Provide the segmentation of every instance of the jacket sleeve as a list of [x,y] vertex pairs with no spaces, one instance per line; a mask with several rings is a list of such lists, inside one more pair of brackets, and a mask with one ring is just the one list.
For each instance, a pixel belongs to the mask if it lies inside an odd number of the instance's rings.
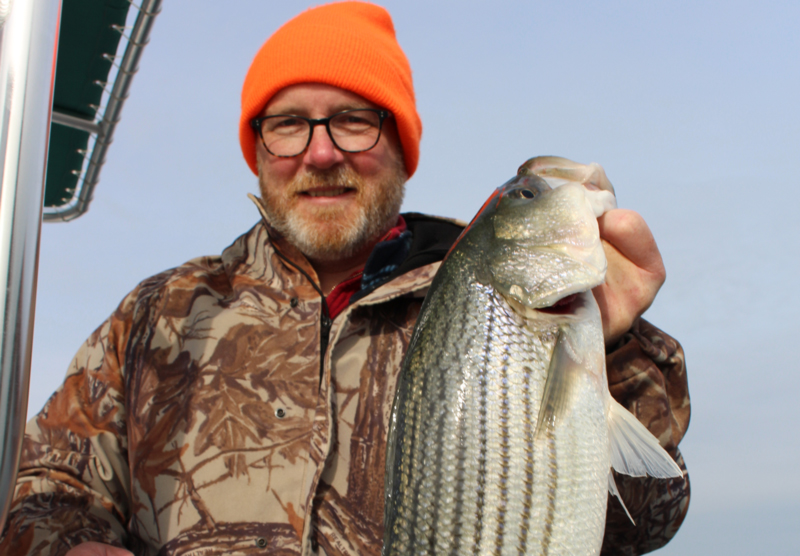
[[0,555],[61,555],[80,542],[95,541],[122,546],[127,542],[125,526],[129,513],[130,476],[127,459],[127,441],[122,364],[136,292],[127,297],[113,315],[96,330],[80,349],[71,364],[64,382],[48,401],[40,413],[27,424],[22,449],[20,467],[10,511],[0,543]]
[[657,479],[649,477],[632,477],[614,473],[616,482],[626,506],[637,524],[632,524],[618,500],[614,496],[609,497],[605,535],[601,554],[630,556],[650,552],[663,546],[675,535],[687,512],[690,494],[688,477],[683,459],[677,447],[688,427],[690,416],[690,404],[684,354],[678,342],[643,319],[639,319],[607,356],[607,367],[609,386],[612,396],[637,417],[651,431],[684,471],[684,477],[672,479]]

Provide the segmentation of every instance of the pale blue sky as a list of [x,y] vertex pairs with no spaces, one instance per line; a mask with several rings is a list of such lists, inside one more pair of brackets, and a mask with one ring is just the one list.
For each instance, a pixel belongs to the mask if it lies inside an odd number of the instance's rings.
[[[800,4],[784,2],[429,2],[381,1],[393,14],[399,40],[411,62],[424,129],[419,170],[408,185],[405,209],[469,219],[493,189],[513,175],[518,165],[533,155],[552,154],[603,165],[616,188],[620,206],[640,211],[653,229],[667,265],[669,279],[646,317],[679,339],[686,349],[693,406],[692,423],[682,446],[694,492],[688,519],[674,541],[658,555],[794,555],[800,553],[800,466],[798,340],[800,208]],[[218,253],[259,218],[245,194],[256,191],[256,182],[241,158],[236,136],[241,79],[258,47],[281,23],[316,2],[275,0],[216,2],[207,0],[166,0],[143,58],[89,213],[75,222],[43,226],[29,414],[35,413],[62,379],[70,359],[81,343],[140,279],[196,256]]]

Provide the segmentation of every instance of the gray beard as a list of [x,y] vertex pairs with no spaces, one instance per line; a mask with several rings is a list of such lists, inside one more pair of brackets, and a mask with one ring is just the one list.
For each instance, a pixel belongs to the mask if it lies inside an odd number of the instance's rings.
[[[377,184],[377,188],[381,193],[377,200],[360,206],[357,214],[345,221],[321,215],[320,218],[333,228],[329,233],[321,235],[313,224],[309,224],[290,211],[277,209],[266,192],[266,184],[261,183],[262,199],[262,206],[271,226],[309,259],[324,262],[335,261],[351,257],[379,238],[396,224],[404,196],[406,176],[401,162],[398,169],[382,182]],[[345,179],[338,178],[331,181],[335,183],[346,183]],[[357,194],[364,195],[362,187]]]

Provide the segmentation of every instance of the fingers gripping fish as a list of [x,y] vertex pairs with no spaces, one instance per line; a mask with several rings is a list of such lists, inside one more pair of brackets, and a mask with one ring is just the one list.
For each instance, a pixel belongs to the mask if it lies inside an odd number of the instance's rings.
[[516,177],[497,189],[465,230],[444,261],[427,295],[406,357],[391,418],[387,456],[386,505],[384,555],[431,554],[597,555],[601,549],[608,492],[618,495],[610,469],[636,476],[677,477],[682,471],[641,423],[609,395],[601,320],[591,289],[603,282],[607,265],[595,218],[615,205],[613,188],[599,165],[586,166],[555,157],[538,157],[523,164]]

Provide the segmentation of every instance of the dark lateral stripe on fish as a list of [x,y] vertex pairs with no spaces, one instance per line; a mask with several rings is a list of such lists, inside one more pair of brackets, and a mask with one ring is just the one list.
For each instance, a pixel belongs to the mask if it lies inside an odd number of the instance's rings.
[[422,394],[422,389],[416,385],[417,377],[406,377],[408,381],[407,404],[407,409],[404,419],[405,438],[402,457],[403,458],[404,482],[407,486],[403,490],[406,494],[402,502],[402,517],[406,522],[403,533],[409,536],[405,539],[407,548],[415,544],[416,518],[413,508],[417,507],[419,490],[418,485],[418,475],[412,470],[419,469],[419,464],[412,464],[412,455],[419,452],[415,448],[419,443],[421,421],[419,417],[420,401]]
[[[432,499],[436,501],[442,500],[445,476],[442,470],[445,465],[445,432],[447,417],[447,407],[437,416],[435,426],[431,426],[431,435],[433,444],[436,448],[434,465],[436,470],[433,477],[438,479],[431,487]],[[436,532],[440,530],[441,520],[444,516],[440,515],[440,504],[435,503],[430,518],[430,525],[433,529],[429,537],[428,549],[435,553],[436,539]],[[435,387],[435,393],[429,398],[434,400],[445,399],[448,383],[444,374],[432,373],[425,374],[436,374],[439,380]],[[447,364],[444,351],[440,351],[434,363],[434,368],[439,368]],[[459,328],[454,334],[458,337],[464,337],[464,321],[461,319]]]
[[524,556],[526,550],[532,509],[533,489],[534,455],[533,436],[534,432],[531,417],[533,409],[532,405],[531,386],[531,382],[534,373],[532,368],[527,365],[523,367],[525,374],[523,398],[524,408],[524,432],[526,441],[527,451],[525,465],[523,510],[520,528],[518,553],[522,556]]
[[[417,402],[416,406],[418,410],[415,416],[415,428],[420,444],[424,446],[431,434],[435,434],[430,423],[426,423],[422,417],[425,408],[424,404],[429,400],[429,394],[431,383],[439,373],[429,373],[423,368],[418,370],[422,375],[422,379],[419,385]],[[429,521],[430,515],[421,512],[408,517],[414,520],[412,530],[414,534],[413,543],[414,551],[425,550],[429,547],[429,537],[428,532],[433,524]],[[420,499],[428,497],[430,485],[426,485],[426,477],[423,471],[430,462],[424,460],[424,454],[422,454],[423,460],[416,467],[419,471],[415,481],[414,498],[414,507],[421,508]]]
[[508,490],[510,486],[510,460],[511,456],[509,448],[510,437],[509,420],[512,416],[509,400],[509,378],[508,374],[509,368],[510,346],[506,343],[502,348],[500,375],[501,386],[500,391],[500,411],[502,416],[500,420],[500,432],[501,444],[500,448],[501,460],[500,485],[500,506],[496,531],[495,546],[495,552],[499,554],[502,550],[505,536],[505,526],[506,508],[508,504]]
[[480,446],[478,457],[478,476],[476,498],[474,545],[474,554],[480,554],[480,548],[483,525],[484,501],[486,493],[487,434],[487,371],[491,360],[495,329],[495,318],[494,307],[490,306],[488,316],[483,354],[483,364],[479,381],[479,424],[478,431]]
[[[471,463],[468,459],[466,454],[465,437],[467,429],[466,419],[458,419],[456,433],[454,437],[458,440],[460,449],[453,451],[456,455],[455,490],[455,499],[452,514],[450,517],[454,522],[452,540],[452,553],[457,554],[461,547],[465,488],[468,483],[464,480],[467,466]],[[467,320],[462,318],[461,322],[462,326],[460,333],[462,338],[467,336]],[[466,314],[467,308],[462,308],[463,314]],[[465,411],[465,407],[461,407],[460,411]],[[456,384],[452,385],[456,388],[460,387]],[[467,403],[463,399],[461,403]]]
[[[453,530],[453,554],[458,553],[460,549],[461,539],[462,520],[464,503],[465,483],[464,478],[468,462],[464,454],[463,448],[457,459],[456,475],[456,479],[455,483],[456,487],[455,500],[453,511],[453,515],[455,523]],[[460,419],[458,425],[458,438],[463,440],[465,432],[465,419]]]
[[548,490],[546,512],[542,543],[542,556],[548,556],[550,546],[552,539],[553,526],[555,514],[556,498],[558,479],[558,470],[556,458],[556,449],[555,436],[552,427],[548,426],[546,431],[547,465],[548,469],[546,475],[548,482]]

